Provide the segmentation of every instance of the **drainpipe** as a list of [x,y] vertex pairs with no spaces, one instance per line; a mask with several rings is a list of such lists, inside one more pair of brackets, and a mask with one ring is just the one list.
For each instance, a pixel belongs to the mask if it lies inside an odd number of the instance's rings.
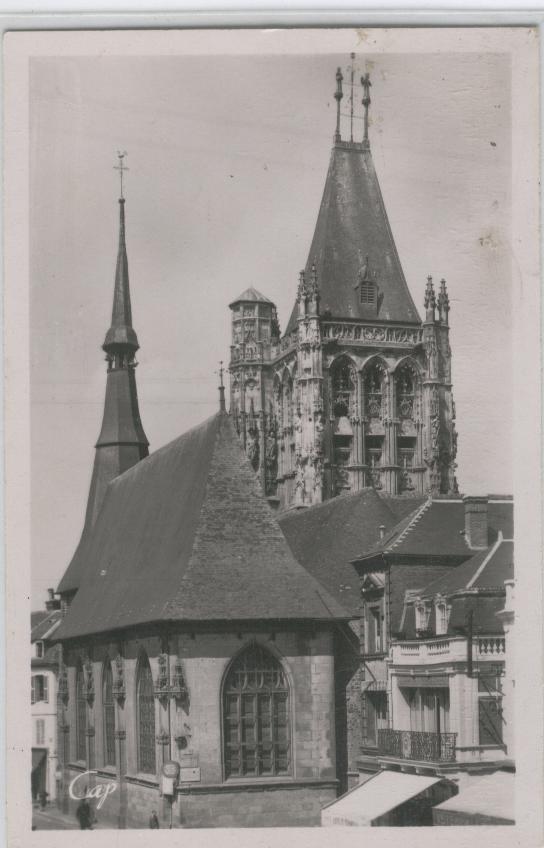
[[467,674],[468,678],[473,678],[473,653],[472,649],[473,645],[473,610],[471,609],[467,614],[467,627],[466,625],[467,633]]

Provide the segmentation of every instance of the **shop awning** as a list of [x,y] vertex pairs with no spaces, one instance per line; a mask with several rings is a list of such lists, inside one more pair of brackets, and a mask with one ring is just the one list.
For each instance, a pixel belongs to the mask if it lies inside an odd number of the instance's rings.
[[383,770],[371,778],[322,810],[321,817],[321,826],[370,826],[372,822],[434,785],[442,779],[435,776],[423,776]]
[[46,751],[43,749],[32,749],[32,772],[39,767],[46,756]]
[[464,777],[459,793],[455,796],[436,806],[433,810],[433,822],[438,825],[514,824],[515,816],[515,775],[510,772],[498,771],[487,775],[473,775]]

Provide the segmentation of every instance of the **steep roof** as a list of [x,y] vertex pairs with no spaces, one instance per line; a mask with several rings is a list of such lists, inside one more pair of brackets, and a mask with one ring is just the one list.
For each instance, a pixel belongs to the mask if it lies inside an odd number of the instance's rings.
[[57,625],[62,617],[62,611],[59,609],[48,611],[49,610],[31,612],[31,643],[42,640],[46,637],[53,636]]
[[[365,553],[361,553],[361,558],[367,558],[380,553],[413,556],[418,555],[469,556],[473,553],[465,537],[465,507],[462,499],[438,499],[426,500],[417,512],[404,518],[381,540]],[[494,500],[490,497],[488,504],[488,544],[495,542],[500,530],[505,538],[513,538],[513,503],[511,499],[502,499]]]
[[84,566],[80,587],[62,623],[57,637],[62,639],[158,621],[323,620],[349,619],[349,613],[296,561],[264,496],[228,415],[221,412],[131,468],[109,485],[104,504],[83,552]]
[[273,305],[272,301],[271,301],[259,292],[254,287],[250,287],[245,290],[228,305],[231,307],[241,302],[258,302]]
[[468,590],[487,589],[499,588],[503,591],[505,580],[512,579],[514,575],[514,544],[512,540],[504,540],[501,534],[493,546],[477,553],[467,561],[458,567],[428,584],[420,594],[424,596],[434,596],[438,594],[445,596]]
[[[393,237],[370,150],[361,143],[339,141],[333,147],[323,195],[306,266],[307,274],[315,263],[319,285],[321,314],[329,312],[333,318],[399,322],[419,324],[421,320],[408,289]],[[377,304],[362,303],[359,288],[360,275],[375,282],[378,289]],[[291,332],[297,325],[297,305],[295,304],[286,332]]]
[[412,513],[421,501],[405,499],[403,506],[396,504],[402,499],[382,499],[374,489],[366,488],[359,492],[334,498],[304,510],[293,510],[280,516],[279,523],[294,554],[313,576],[319,580],[340,603],[358,616],[361,601],[358,575],[350,562],[364,548],[371,545],[379,538],[381,524],[388,530],[398,522],[398,517],[393,510],[411,508]]

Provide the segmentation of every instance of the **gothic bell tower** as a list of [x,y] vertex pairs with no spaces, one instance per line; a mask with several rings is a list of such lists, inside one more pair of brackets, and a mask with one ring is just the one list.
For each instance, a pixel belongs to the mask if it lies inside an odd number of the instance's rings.
[[410,292],[399,257],[373,161],[369,133],[369,117],[371,81],[368,73],[361,75],[362,138],[354,138],[354,82],[356,63],[352,54],[349,125],[341,111],[344,77],[340,68],[336,71],[336,123],[329,167],[313,237],[305,267],[300,275],[295,303],[283,337],[257,349],[252,339],[241,339],[243,320],[257,321],[256,307],[249,300],[234,302],[231,368],[231,410],[236,419],[241,416],[240,433],[256,469],[261,468],[251,430],[276,460],[263,477],[264,491],[276,494],[280,508],[309,506],[338,495],[371,487],[384,494],[405,497],[455,492],[456,431],[451,379],[451,350],[449,344],[449,299],[444,279],[437,297],[430,277],[425,292],[425,321],[421,319]]
[[107,487],[112,480],[147,456],[149,444],[140,419],[135,372],[137,364],[135,356],[139,346],[137,335],[133,328],[125,231],[125,200],[123,193],[124,154],[119,154],[119,166],[121,185],[119,204],[119,232],[111,324],[107,332],[102,346],[107,364],[105,396],[102,423],[99,436],[95,446],[95,456],[82,535],[77,549],[58,587],[58,592],[67,599],[74,595],[79,585],[81,559],[80,554],[89,533],[95,523],[103,503]]

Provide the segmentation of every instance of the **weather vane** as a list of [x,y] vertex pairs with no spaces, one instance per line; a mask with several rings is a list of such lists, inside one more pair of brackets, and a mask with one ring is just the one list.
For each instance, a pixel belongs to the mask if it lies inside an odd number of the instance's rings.
[[124,199],[123,190],[123,172],[130,170],[124,164],[124,159],[127,155],[127,151],[122,151],[124,152],[117,151],[117,156],[119,161],[118,165],[114,166],[114,169],[120,171],[120,199],[123,200]]

